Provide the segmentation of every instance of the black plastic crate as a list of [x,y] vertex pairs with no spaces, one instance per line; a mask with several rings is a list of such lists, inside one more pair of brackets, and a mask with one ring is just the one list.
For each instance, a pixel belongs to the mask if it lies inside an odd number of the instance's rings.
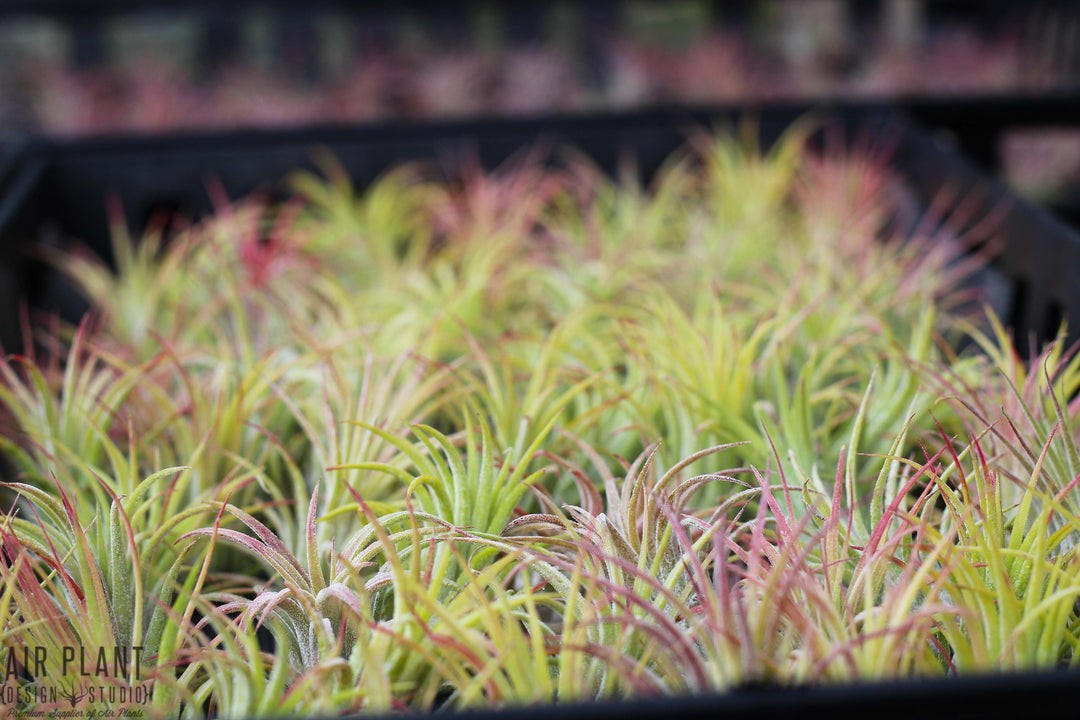
[[457,715],[472,720],[548,720],[554,713],[562,720],[585,720],[616,718],[632,720],[666,720],[675,716],[687,720],[788,720],[794,718],[861,718],[909,720],[913,715],[926,720],[984,720],[1020,718],[1067,718],[1076,716],[1076,694],[1080,687],[1080,675],[1072,671],[977,676],[929,680],[915,680],[786,688],[762,686],[740,688],[726,694],[644,700],[631,703],[609,702],[565,705],[554,708],[544,705],[509,710],[468,712]]
[[[36,242],[76,240],[107,256],[109,241],[106,201],[110,195],[120,200],[132,229],[138,232],[149,217],[163,210],[196,217],[211,211],[206,182],[215,177],[234,199],[257,191],[280,193],[283,177],[299,168],[313,169],[312,152],[322,147],[334,154],[359,186],[369,182],[391,166],[405,160],[427,160],[449,172],[465,158],[473,157],[489,168],[530,147],[574,147],[609,172],[630,161],[645,179],[695,131],[756,121],[765,144],[812,109],[797,104],[758,109],[721,108],[468,123],[309,129],[292,131],[61,141],[39,140],[5,148],[0,154],[0,296],[0,332],[8,349],[19,343],[18,302],[76,319],[85,308],[54,272],[26,252]],[[815,112],[852,138],[876,137],[893,145],[893,164],[922,213],[943,192],[970,203],[969,228],[992,214],[1004,246],[996,265],[981,281],[1019,337],[1045,339],[1053,335],[1062,316],[1080,317],[1080,235],[1045,211],[1014,196],[954,151],[955,137],[922,129],[916,121],[881,105],[843,105]],[[688,719],[719,717],[762,719],[870,713],[875,717],[973,718],[1075,715],[1074,693],[1080,689],[1080,676],[1070,671],[798,688],[750,687],[727,694],[618,704],[572,705],[469,714],[483,720],[530,720],[556,712],[567,718],[630,716],[641,720],[682,715]],[[914,107],[913,114],[926,116],[933,109]]]

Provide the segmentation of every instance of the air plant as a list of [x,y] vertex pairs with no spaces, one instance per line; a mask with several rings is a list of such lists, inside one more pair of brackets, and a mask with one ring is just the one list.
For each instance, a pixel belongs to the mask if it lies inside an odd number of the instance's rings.
[[[958,282],[982,259],[941,240],[934,217],[910,238],[895,237],[888,165],[877,151],[811,155],[802,124],[765,152],[748,139],[698,137],[645,187],[628,174],[614,182],[572,155],[552,170],[536,154],[489,175],[474,167],[449,182],[416,166],[391,173],[360,193],[329,160],[323,178],[296,176],[296,197],[279,206],[215,196],[217,216],[137,243],[116,223],[117,268],[73,254],[53,255],[96,308],[79,327],[34,332],[26,353],[0,362],[0,406],[10,420],[0,439],[15,474],[4,487],[12,502],[0,525],[0,634],[7,648],[45,647],[54,664],[68,646],[142,646],[138,667],[157,685],[148,711],[160,717],[323,716],[362,711],[423,710],[725,690],[747,683],[801,684],[1047,667],[1076,662],[1078,573],[1077,358],[1056,342],[1023,362],[997,320],[979,321]],[[48,667],[64,684],[58,703],[90,703],[63,668]]]
[[[104,685],[121,683],[133,686],[170,674],[171,651],[182,632],[175,606],[181,603],[185,571],[189,568],[171,546],[186,527],[193,527],[213,516],[214,506],[200,503],[168,514],[162,512],[186,468],[166,468],[138,482],[129,493],[119,497],[110,490],[115,483],[99,479],[111,501],[95,505],[95,498],[73,486],[71,496],[59,485],[53,493],[30,484],[16,483],[10,487],[24,499],[27,513],[13,513],[4,518],[0,531],[5,559],[1,573],[10,590],[8,605],[20,620],[6,648],[38,647],[42,662],[23,668],[32,682],[85,684],[88,652],[96,681]],[[105,652],[109,659],[102,673],[98,652]]]

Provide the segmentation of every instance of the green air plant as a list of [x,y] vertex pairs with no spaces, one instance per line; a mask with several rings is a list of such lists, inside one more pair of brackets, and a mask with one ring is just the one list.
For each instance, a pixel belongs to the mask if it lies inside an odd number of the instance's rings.
[[172,606],[178,599],[186,567],[172,545],[186,527],[196,527],[214,514],[212,504],[190,506],[180,511],[163,513],[167,500],[188,468],[168,468],[141,480],[125,496],[117,496],[106,479],[99,480],[109,500],[103,503],[73,487],[71,496],[59,485],[55,494],[29,484],[18,483],[10,485],[25,501],[25,511],[6,516],[0,534],[6,561],[0,570],[6,587],[10,587],[9,604],[20,620],[8,646],[43,648],[43,667],[35,664],[30,681],[81,684],[86,661],[71,662],[76,649],[95,657],[104,648],[113,669],[97,678],[103,683],[155,678],[168,667],[169,656],[166,650],[183,633]]
[[[227,504],[221,509],[241,521],[255,536],[218,526],[192,530],[183,539],[207,538],[236,544],[268,567],[283,586],[279,591],[265,587],[251,600],[233,597],[219,611],[241,610],[244,624],[268,622],[278,643],[277,664],[288,663],[293,672],[273,669],[269,676],[282,692],[312,672],[333,675],[342,702],[351,690],[350,708],[373,707],[369,694],[384,698],[378,707],[389,708],[388,686],[406,687],[427,697],[451,679],[459,686],[471,673],[459,667],[463,662],[475,662],[492,650],[467,652],[458,645],[468,640],[460,632],[476,633],[486,642],[474,625],[496,621],[488,614],[501,607],[513,618],[520,600],[507,596],[502,601],[488,598],[485,590],[472,590],[474,583],[498,583],[508,562],[474,566],[454,537],[456,527],[492,535],[508,523],[512,509],[538,474],[524,475],[526,462],[547,431],[542,431],[515,467],[508,455],[497,468],[487,424],[482,422],[480,448],[473,449],[470,423],[463,439],[468,446],[464,459],[450,439],[432,428],[416,426],[417,445],[372,426],[366,428],[397,448],[419,474],[413,477],[395,461],[367,464],[367,469],[384,470],[408,484],[409,509],[384,512],[380,517],[353,488],[354,504],[333,511],[359,513],[367,522],[337,549],[334,541],[319,543],[317,529],[318,488],[312,494],[304,529],[305,552],[299,560],[269,528],[239,508]],[[448,632],[452,631],[453,645],[424,652],[413,647]],[[479,598],[486,598],[486,612],[474,607]],[[247,712],[258,712],[262,706],[250,705]],[[330,665],[344,662],[339,672]],[[259,694],[244,694],[254,701]]]
[[[1015,481],[996,467],[996,460],[985,456],[977,439],[960,453],[950,445],[951,463],[932,472],[933,486],[945,504],[941,519],[929,526],[934,535],[955,534],[956,542],[947,545],[942,561],[949,575],[941,593],[965,612],[942,624],[940,632],[952,666],[959,670],[991,668],[1003,670],[1050,668],[1077,662],[1078,626],[1076,600],[1080,592],[1077,582],[1080,569],[1073,544],[1065,545],[1077,530],[1077,516],[1063,505],[1062,498],[1077,484],[1075,479],[1061,491],[1051,488],[1043,469],[1056,432],[1056,428],[1040,451],[1034,467],[1017,492],[1008,487]],[[922,514],[930,515],[929,505]],[[1008,499],[1018,497],[1016,505]]]
[[192,318],[184,318],[180,310],[185,282],[191,269],[187,262],[189,246],[182,238],[173,239],[168,248],[163,250],[162,229],[153,227],[135,244],[118,212],[114,212],[112,220],[113,253],[116,260],[115,272],[99,259],[84,254],[53,252],[53,261],[65,271],[105,318],[109,329],[119,342],[142,353],[153,353],[145,348],[152,340],[151,334],[180,329]]
[[745,684],[795,685],[1071,666],[1077,662],[1080,528],[1079,355],[1055,341],[1022,359],[998,319],[978,317],[962,281],[984,259],[948,232],[959,218],[935,211],[907,238],[894,234],[900,205],[886,155],[876,147],[812,152],[804,122],[764,149],[752,133],[697,136],[644,184],[631,171],[610,179],[580,157],[527,155],[489,174],[470,164],[447,180],[418,165],[397,168],[360,190],[325,156],[322,176],[297,174],[286,202],[232,201],[214,186],[215,215],[165,235],[157,223],[138,241],[115,222],[115,267],[73,252],[51,256],[95,308],[79,326],[32,330],[24,353],[0,360],[0,446],[8,461],[0,533],[0,637],[8,654],[43,650],[48,666],[18,666],[5,679],[25,689],[55,678],[60,695],[23,694],[19,711],[97,707],[63,660],[64,647],[140,647],[122,665],[155,686],[142,710],[154,718],[326,717],[360,712],[425,711],[731,690]]
[[[1080,359],[1073,349],[1065,348],[1062,336],[1027,361],[1023,360],[996,317],[989,314],[992,336],[974,330],[971,334],[984,350],[986,356],[970,367],[940,372],[931,367],[926,368],[927,379],[941,387],[943,396],[972,430],[984,427],[990,429],[982,443],[985,453],[997,459],[997,473],[1007,473],[1010,481],[1002,488],[1010,505],[1019,501],[1035,468],[1040,465],[1047,490],[1060,497],[1072,513],[1080,510],[1077,493],[1063,491],[1080,473],[1080,450],[1076,433],[1078,404],[1074,399],[1080,387]],[[1050,436],[1056,432],[1059,441],[1050,444]],[[1045,445],[1046,459],[1039,463]]]
[[[0,388],[0,399],[17,424],[20,437],[6,436],[2,439],[3,447],[26,478],[40,484],[48,481],[50,472],[90,495],[98,492],[99,487],[90,469],[109,461],[118,444],[114,429],[125,435],[123,413],[130,417],[138,404],[127,400],[150,370],[148,366],[126,369],[115,366],[92,345],[88,321],[84,321],[75,333],[71,344],[64,354],[62,366],[56,354],[41,364],[35,356],[8,356],[0,366],[3,384]],[[118,485],[114,491],[124,492],[132,488]]]

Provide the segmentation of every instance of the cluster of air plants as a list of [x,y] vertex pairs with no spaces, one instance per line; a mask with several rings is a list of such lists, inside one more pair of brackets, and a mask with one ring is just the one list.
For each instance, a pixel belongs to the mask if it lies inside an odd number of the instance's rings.
[[[153,232],[136,244],[117,224],[115,269],[76,253],[54,257],[96,308],[76,330],[46,324],[0,364],[3,448],[13,468],[0,527],[0,628],[9,669],[3,687],[23,710],[127,703],[162,717],[314,715],[411,708],[487,706],[723,690],[748,682],[793,683],[940,675],[1073,664],[1080,639],[1080,451],[1076,432],[1080,362],[1056,343],[1027,361],[962,288],[973,261],[931,221],[914,238],[890,236],[893,196],[887,164],[873,151],[815,156],[797,129],[765,152],[744,138],[702,139],[670,161],[649,187],[613,181],[579,160],[548,168],[536,162],[434,182],[416,168],[398,170],[360,192],[329,162],[325,178],[295,177],[296,199],[277,207],[219,201],[218,215],[164,242]],[[68,656],[102,649],[131,651],[88,681]],[[142,688],[152,693],[107,694],[104,685]]]

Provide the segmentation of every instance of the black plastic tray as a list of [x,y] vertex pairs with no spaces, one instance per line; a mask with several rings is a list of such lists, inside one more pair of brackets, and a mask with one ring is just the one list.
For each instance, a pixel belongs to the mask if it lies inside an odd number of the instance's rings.
[[[297,168],[313,168],[312,151],[320,146],[334,153],[359,186],[369,182],[391,166],[405,160],[429,160],[450,171],[469,155],[489,168],[538,143],[548,147],[571,146],[585,153],[608,172],[632,158],[640,175],[647,178],[695,130],[735,125],[753,117],[767,143],[812,108],[792,105],[756,109],[719,108],[538,119],[364,127],[69,141],[36,140],[0,149],[0,335],[9,349],[18,338],[18,300],[75,318],[84,308],[53,272],[30,259],[25,250],[37,241],[75,238],[106,256],[109,236],[105,211],[107,195],[120,198],[133,230],[162,208],[195,217],[211,211],[206,182],[215,177],[233,198],[256,191],[280,192],[282,179]],[[851,134],[876,133],[894,142],[894,165],[923,209],[943,192],[972,203],[971,224],[994,212],[1005,247],[988,283],[999,288],[998,302],[1018,334],[1044,339],[1053,334],[1062,315],[1080,318],[1080,235],[1041,209],[1016,197],[955,152],[956,135],[929,131],[885,105],[841,105],[813,110]],[[1080,676],[1070,671],[933,680],[796,688],[743,688],[728,694],[619,704],[574,705],[469,713],[478,720],[534,720],[556,713],[568,720],[623,716],[641,720],[679,716],[689,720],[712,718],[874,717],[971,718],[1062,717],[1078,715]],[[916,107],[914,114],[945,113],[944,107]]]
[[726,694],[644,700],[631,703],[611,702],[561,705],[554,708],[544,705],[505,710],[466,712],[457,716],[471,720],[550,720],[554,714],[561,720],[669,720],[802,720],[813,718],[864,720],[1001,720],[1071,718],[1077,717],[1080,691],[1080,672],[1054,672],[992,675],[926,680],[916,680],[785,688],[765,686],[740,688]]

